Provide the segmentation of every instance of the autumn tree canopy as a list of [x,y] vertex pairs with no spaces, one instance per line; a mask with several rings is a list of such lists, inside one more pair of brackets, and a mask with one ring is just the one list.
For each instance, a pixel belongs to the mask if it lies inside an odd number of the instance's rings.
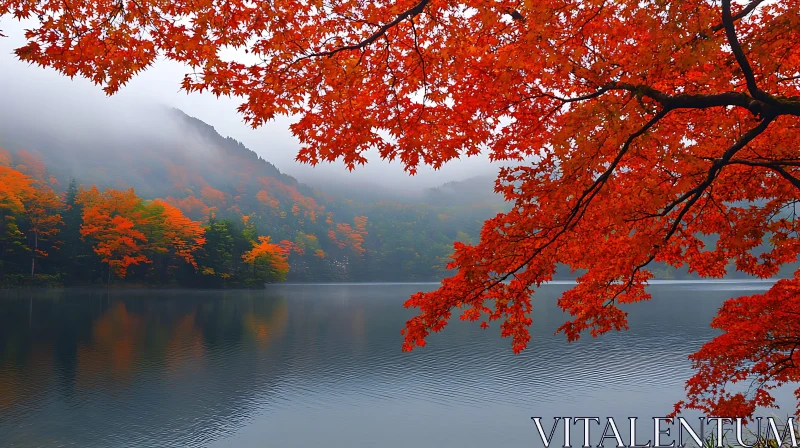
[[[481,1],[400,0],[396,2],[276,2],[172,0],[2,0],[0,13],[39,21],[26,35],[27,44],[15,51],[21,60],[91,79],[112,94],[161,55],[191,66],[182,88],[243,97],[240,113],[255,127],[282,113],[298,116],[292,130],[303,144],[296,159],[309,163],[342,160],[349,169],[366,162],[364,151],[375,148],[383,158],[398,159],[410,174],[422,164],[437,168],[449,160],[481,153],[510,164],[500,172],[497,187],[514,206],[486,222],[477,245],[456,244],[451,267],[455,272],[437,291],[415,294],[406,305],[421,311],[406,324],[404,349],[422,346],[428,333],[443,329],[455,308],[464,308],[463,319],[501,322],[502,335],[512,337],[514,352],[528,344],[533,289],[552,278],[557,262],[586,272],[558,303],[574,317],[559,329],[572,341],[587,331],[593,335],[626,328],[626,314],[617,305],[650,299],[645,289],[652,261],[686,266],[705,277],[721,277],[731,268],[762,277],[774,275],[781,265],[795,260],[800,249],[795,210],[800,187],[798,147],[800,107],[800,4],[795,0],[734,2],[607,0]],[[800,278],[796,275],[761,296],[732,300],[713,324],[726,332],[695,355],[698,375],[690,381],[687,405],[718,415],[744,415],[771,401],[764,386],[751,395],[727,395],[721,387],[727,380],[800,381],[795,345],[800,339],[800,328],[791,320],[756,319],[759,315],[797,309]],[[705,247],[699,235],[718,235],[716,245]],[[744,335],[770,344],[741,346]],[[231,58],[228,50],[239,50],[243,57]]]

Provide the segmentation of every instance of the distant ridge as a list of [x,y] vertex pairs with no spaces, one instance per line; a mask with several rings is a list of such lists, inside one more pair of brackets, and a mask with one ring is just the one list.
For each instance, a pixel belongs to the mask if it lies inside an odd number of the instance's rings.
[[491,191],[491,178],[479,178],[453,183],[410,197],[389,190],[346,184],[337,191],[320,191],[284,173],[236,139],[220,135],[213,126],[176,108],[160,106],[147,106],[141,109],[69,115],[68,111],[50,111],[42,117],[21,113],[0,121],[0,145],[10,151],[19,170],[47,180],[57,192],[64,192],[72,178],[85,187],[95,186],[122,190],[133,188],[142,199],[161,199],[178,208],[191,219],[206,222],[210,216],[242,222],[245,218],[255,225],[259,235],[269,236],[273,242],[289,242],[302,249],[291,253],[288,282],[438,281],[447,274],[444,268],[453,249],[453,241],[475,240],[484,220],[494,215],[504,204]]

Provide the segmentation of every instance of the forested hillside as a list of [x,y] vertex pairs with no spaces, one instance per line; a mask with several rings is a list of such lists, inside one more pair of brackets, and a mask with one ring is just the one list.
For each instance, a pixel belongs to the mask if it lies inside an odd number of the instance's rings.
[[[477,238],[481,223],[506,205],[499,196],[490,201],[445,201],[433,191],[427,200],[404,203],[389,201],[357,201],[316,191],[284,174],[236,140],[223,137],[210,126],[175,109],[167,110],[153,109],[160,124],[149,133],[133,133],[120,129],[99,129],[97,133],[78,135],[58,135],[53,132],[0,125],[0,145],[4,147],[5,168],[27,178],[33,191],[53,191],[57,199],[48,207],[60,217],[48,238],[40,238],[39,247],[53,246],[53,254],[41,255],[33,275],[30,266],[36,250],[29,216],[17,209],[15,237],[11,238],[9,220],[13,219],[10,206],[5,206],[3,272],[7,283],[20,282],[32,275],[57,283],[75,284],[119,282],[174,283],[204,285],[252,286],[264,281],[424,281],[441,279],[454,241],[472,242]],[[143,249],[109,265],[92,235],[81,235],[81,228],[87,228],[84,197],[95,188],[94,197],[105,196],[108,216],[127,215],[135,232],[146,233],[145,214],[176,214],[202,228],[204,241],[192,254],[194,263],[179,263],[169,269],[158,258],[166,249],[153,248],[153,240],[136,240]],[[276,258],[287,257],[289,273],[257,271],[255,265],[246,263],[242,257],[260,243],[258,237],[267,238]],[[124,196],[130,203],[126,213],[107,205]],[[130,269],[118,270],[119,263],[129,263]],[[17,192],[21,202],[26,202],[25,193]],[[71,264],[58,254],[70,254]],[[11,239],[20,242],[11,252]],[[158,213],[152,207],[167,209]]]
[[[482,222],[507,207],[501,196],[492,192],[492,177],[475,177],[429,189],[409,200],[382,200],[341,187],[335,195],[313,189],[282,172],[236,140],[220,136],[213,127],[178,110],[154,108],[152,114],[156,123],[149,132],[134,133],[124,128],[68,134],[0,122],[0,176],[4,176],[0,196],[3,219],[0,225],[0,284],[174,284],[209,287],[256,287],[270,281],[311,282],[346,281],[437,281],[447,275],[445,268],[455,241],[477,243]],[[695,273],[654,262],[649,267],[658,279],[699,278]],[[571,279],[582,273],[559,269],[555,279]],[[127,230],[113,221],[116,215],[126,219]],[[728,277],[741,277],[731,264]],[[706,244],[714,245],[714,237],[701,237]]]

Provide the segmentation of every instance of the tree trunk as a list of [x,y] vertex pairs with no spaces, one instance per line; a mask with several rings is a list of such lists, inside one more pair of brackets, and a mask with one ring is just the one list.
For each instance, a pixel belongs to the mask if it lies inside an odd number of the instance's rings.
[[108,277],[107,284],[110,285],[110,283],[112,272],[111,266],[109,263],[108,270]]
[[32,255],[31,266],[31,278],[33,279],[35,275],[35,262],[36,252],[38,248],[38,233],[34,232],[34,247]]

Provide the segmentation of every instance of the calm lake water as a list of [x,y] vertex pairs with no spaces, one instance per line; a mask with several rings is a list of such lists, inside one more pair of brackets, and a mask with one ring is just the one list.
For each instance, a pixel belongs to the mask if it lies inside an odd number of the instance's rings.
[[[771,282],[655,282],[652,302],[628,306],[631,330],[570,343],[553,331],[566,319],[555,302],[569,284],[546,285],[535,294],[533,337],[528,349],[518,356],[511,353],[510,340],[500,338],[497,324],[484,331],[477,324],[454,320],[443,332],[432,336],[427,346],[410,353],[402,353],[400,329],[413,313],[401,305],[415,291],[436,289],[434,284],[334,285],[279,285],[263,291],[0,291],[0,446],[25,447],[407,447],[524,447],[542,446],[530,417],[539,415],[549,425],[553,416],[645,417],[664,416],[681,397],[685,380],[692,374],[687,356],[716,334],[708,324],[722,302],[730,297],[764,292]],[[781,404],[794,405],[789,388],[781,393]]]

